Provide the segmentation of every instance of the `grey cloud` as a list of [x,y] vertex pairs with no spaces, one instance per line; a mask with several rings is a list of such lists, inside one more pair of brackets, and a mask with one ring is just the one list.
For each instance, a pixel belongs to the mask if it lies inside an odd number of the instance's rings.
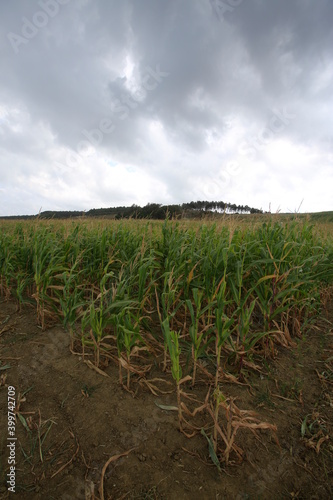
[[[333,125],[331,115],[327,110],[332,107],[333,65],[331,48],[333,40],[332,20],[333,6],[329,0],[271,0],[252,0],[240,2],[221,20],[214,10],[213,0],[143,0],[139,2],[132,0],[70,0],[61,4],[60,0],[26,1],[1,3],[0,40],[0,105],[1,189],[5,190],[8,209],[2,205],[1,211],[24,211],[24,198],[18,199],[13,189],[16,176],[24,172],[27,211],[34,199],[38,205],[39,195],[35,177],[47,173],[43,181],[52,185],[52,179],[60,179],[67,187],[60,202],[52,190],[53,204],[65,209],[74,203],[88,208],[94,203],[112,204],[138,202],[121,186],[103,185],[98,196],[98,180],[94,179],[96,169],[107,176],[107,160],[134,165],[136,169],[133,175],[164,186],[163,195],[166,201],[183,202],[203,190],[228,162],[239,161],[239,148],[244,141],[250,143],[269,125],[274,110],[286,108],[296,117],[271,140],[286,139],[295,149],[308,147],[326,164],[331,161],[330,131]],[[30,39],[14,48],[9,32],[22,36],[23,18],[32,22],[39,11],[48,12],[45,5],[58,11]],[[256,205],[267,201],[260,188],[247,189],[240,174],[228,186],[221,184],[221,195],[242,193],[247,198],[240,203]],[[88,140],[85,132],[100,131],[104,119],[112,123],[114,130],[102,133],[99,144],[93,144],[94,154],[79,157],[74,167],[68,164],[69,155],[80,155],[80,142]],[[80,203],[79,193],[69,183],[72,175],[81,171],[87,176],[87,198]],[[310,187],[302,179],[313,175],[314,165],[301,173],[295,165],[295,170],[307,196]],[[147,73],[158,69],[167,75],[159,80],[147,80]],[[279,175],[267,164],[267,180]],[[151,188],[147,201],[158,201],[155,190]],[[284,198],[290,197],[295,185],[285,190]],[[264,151],[257,154],[254,163],[266,157]],[[266,187],[275,196],[273,183],[267,181]],[[6,118],[1,119],[1,108],[6,108]],[[153,124],[161,124],[161,130],[157,133]],[[45,193],[40,190],[40,199],[45,203]],[[321,192],[322,203],[331,204],[331,199],[324,200]]]

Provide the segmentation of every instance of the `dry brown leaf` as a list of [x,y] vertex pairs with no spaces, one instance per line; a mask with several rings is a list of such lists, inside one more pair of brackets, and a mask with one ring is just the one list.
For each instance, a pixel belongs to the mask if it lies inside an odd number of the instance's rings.
[[126,452],[110,457],[106,463],[105,464],[102,470],[100,484],[99,490],[100,496],[100,500],[104,500],[104,477],[106,470],[110,463],[111,463],[117,460],[122,457],[126,456],[134,450],[136,448],[132,448]]
[[316,449],[317,454],[319,454],[320,450],[320,446],[326,441],[329,440],[329,436],[327,435],[323,437],[317,442]]
[[106,377],[110,377],[106,373],[97,367],[89,360],[85,360],[84,362],[89,368]]

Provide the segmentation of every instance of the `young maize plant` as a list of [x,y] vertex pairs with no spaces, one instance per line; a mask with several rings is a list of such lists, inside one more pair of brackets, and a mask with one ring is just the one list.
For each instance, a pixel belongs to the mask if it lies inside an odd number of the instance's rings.
[[33,295],[36,301],[37,311],[37,320],[44,331],[45,327],[45,316],[46,312],[50,312],[50,308],[52,307],[52,298],[49,292],[51,291],[51,287],[54,283],[54,279],[57,275],[65,270],[62,259],[60,243],[56,243],[46,230],[36,233],[34,239],[34,250],[32,266],[33,270],[33,275],[35,287],[35,292]]
[[115,316],[116,338],[118,352],[119,372],[119,383],[123,386],[122,368],[124,367],[127,372],[127,380],[126,387],[128,391],[130,388],[130,378],[131,372],[138,373],[140,372],[131,365],[131,357],[133,353],[140,349],[140,341],[142,345],[144,342],[140,333],[140,325],[136,316],[127,308],[124,308],[120,313]]
[[181,333],[170,330],[169,321],[168,317],[163,321],[162,326],[163,332],[165,337],[168,349],[171,362],[171,370],[172,376],[176,384],[178,413],[179,427],[180,431],[183,431],[184,420],[182,411],[181,396],[181,384],[191,379],[191,377],[187,376],[182,379],[182,370],[180,362],[180,356],[181,350],[179,342],[180,336]]
[[228,281],[230,286],[234,307],[234,312],[235,322],[237,323],[236,332],[237,336],[233,346],[239,365],[239,370],[240,376],[242,371],[244,356],[250,351],[250,323],[253,310],[255,306],[255,298],[248,307],[249,300],[251,295],[251,291],[247,291],[244,285],[244,264],[247,250],[246,246],[240,247],[240,259],[236,264],[236,272],[234,278],[230,277]]
[[75,325],[79,318],[78,310],[82,309],[86,304],[83,298],[83,290],[79,286],[80,271],[77,271],[77,267],[80,267],[81,262],[81,258],[78,256],[74,264],[69,271],[63,272],[61,276],[63,284],[57,287],[58,297],[61,314],[61,318],[64,328],[68,331],[70,338],[70,350],[74,351],[75,331]]
[[[181,307],[183,303],[178,299],[179,295],[177,297],[177,282],[174,282],[173,271],[166,273],[162,276],[163,282],[163,286],[160,299],[159,300],[157,288],[155,285],[155,294],[157,310],[158,315],[162,329],[163,333],[164,335],[163,326],[165,320],[167,320],[171,325],[174,318],[178,311]],[[164,336],[164,348],[163,371],[166,371],[167,363],[167,354],[168,350],[167,339],[165,335]]]
[[216,298],[215,321],[215,331],[216,335],[215,340],[216,369],[215,380],[215,389],[217,389],[220,378],[221,372],[221,354],[222,348],[226,342],[230,339],[234,329],[233,327],[236,320],[233,317],[229,318],[226,313],[226,309],[231,301],[226,300],[226,294],[227,284],[224,276],[222,283],[220,285]]
[[[119,314],[123,309],[133,305],[135,301],[127,300],[116,300],[116,295],[114,290],[105,288],[110,279],[113,278],[113,272],[109,272],[104,275],[100,282],[100,288],[96,299],[91,301],[88,308],[85,312],[82,319],[82,343],[83,347],[89,345],[94,346],[95,356],[95,364],[98,368],[100,363],[101,342],[107,338],[110,338],[108,332],[111,325],[115,325],[115,315]],[[86,329],[90,330],[88,339],[86,338],[85,333]],[[89,336],[91,340],[89,343]]]
[[11,253],[11,261],[8,273],[11,285],[10,284],[12,294],[15,298],[17,302],[17,310],[21,311],[22,305],[27,302],[31,303],[31,299],[27,299],[26,296],[28,289],[33,283],[32,274],[32,250],[26,238],[22,225],[18,225],[14,232],[14,238],[12,243],[15,245],[15,252],[13,247],[10,253]]
[[207,348],[207,346],[211,340],[207,339],[209,329],[212,325],[208,325],[205,327],[200,327],[200,320],[212,306],[212,304],[203,307],[203,291],[194,288],[192,289],[194,308],[191,300],[187,299],[185,302],[191,317],[191,323],[189,327],[189,333],[192,345],[191,349],[192,351],[193,367],[192,382],[192,386],[195,385],[197,366],[198,358],[204,353]]
[[1,297],[5,297],[5,300],[9,300],[10,296],[12,292],[12,281],[18,271],[15,266],[13,261],[14,255],[13,251],[10,237],[6,235],[2,234],[0,242],[0,271],[1,275],[0,280],[0,287]]
[[140,324],[144,325],[148,330],[149,326],[149,321],[153,312],[152,295],[153,288],[156,282],[156,271],[158,266],[155,258],[154,251],[145,244],[144,238],[143,237],[141,247],[133,259],[129,263],[127,273],[127,289],[129,296],[135,297],[135,300],[139,303],[138,314],[140,318]]

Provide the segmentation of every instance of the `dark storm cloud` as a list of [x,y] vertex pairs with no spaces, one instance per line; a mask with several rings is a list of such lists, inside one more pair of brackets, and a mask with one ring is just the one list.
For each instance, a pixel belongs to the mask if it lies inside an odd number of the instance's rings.
[[[181,202],[201,193],[195,179],[203,175],[210,183],[212,176],[216,178],[230,161],[239,161],[241,145],[249,150],[258,137],[265,137],[275,115],[287,110],[294,118],[277,133],[271,130],[270,141],[285,139],[291,141],[296,148],[311,144],[314,152],[327,166],[331,160],[330,132],[333,120],[327,110],[332,103],[332,80],[333,4],[328,0],[273,0],[183,0],[104,1],[100,0],[39,0],[1,3],[0,44],[0,139],[2,152],[0,186],[7,193],[6,204],[10,199],[10,189],[6,190],[8,178],[21,172],[28,184],[30,176],[45,176],[42,185],[46,188],[52,184],[52,179],[59,179],[68,186],[74,170],[85,172],[92,191],[86,193],[92,202],[98,199],[98,186],[91,182],[95,168],[108,158],[117,163],[135,167],[137,177],[140,172],[155,185],[165,186],[164,197],[169,201]],[[255,175],[261,169],[247,163],[233,184],[243,196],[242,184],[250,167]],[[255,205],[257,194],[246,191],[246,198],[242,202]],[[107,173],[110,178],[109,193],[117,183],[116,170]],[[267,140],[256,151],[254,162],[263,158]],[[266,176],[272,179],[280,174],[267,164]],[[301,174],[305,177],[314,169],[309,163]],[[156,196],[154,187],[146,196]],[[222,194],[228,186],[220,185]],[[107,203],[107,196],[103,194],[103,203]]]

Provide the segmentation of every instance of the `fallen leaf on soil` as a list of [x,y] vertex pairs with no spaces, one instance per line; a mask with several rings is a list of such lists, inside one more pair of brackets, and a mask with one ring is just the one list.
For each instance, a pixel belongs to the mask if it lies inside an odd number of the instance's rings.
[[109,458],[109,459],[105,464],[102,470],[101,478],[100,483],[99,491],[100,495],[100,500],[104,500],[104,476],[107,468],[110,463],[115,461],[120,458],[124,456],[126,456],[136,448],[133,448],[128,451],[121,454],[115,455]]
[[94,370],[98,373],[106,377],[110,377],[106,373],[97,367],[89,360],[84,360],[85,364],[90,368]]
[[171,406],[159,404],[155,401],[155,405],[161,409],[163,410],[172,411],[178,411],[178,407],[174,406]]

